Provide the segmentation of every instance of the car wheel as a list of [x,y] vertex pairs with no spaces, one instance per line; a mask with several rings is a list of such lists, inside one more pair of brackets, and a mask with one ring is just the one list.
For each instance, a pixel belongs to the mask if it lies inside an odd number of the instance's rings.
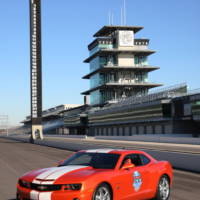
[[16,200],[20,200],[19,195],[18,193],[16,196]]
[[160,179],[157,189],[157,192],[155,200],[168,200],[170,196],[170,187],[169,178],[165,175],[163,175]]
[[110,189],[108,185],[104,183],[100,185],[96,188],[96,189],[93,195],[93,199],[91,200],[112,200],[112,194]]

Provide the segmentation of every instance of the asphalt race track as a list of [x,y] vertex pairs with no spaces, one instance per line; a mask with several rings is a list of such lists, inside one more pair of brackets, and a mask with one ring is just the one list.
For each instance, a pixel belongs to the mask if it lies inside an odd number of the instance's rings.
[[[76,151],[84,149],[105,148],[112,148],[123,149],[121,148],[141,150],[145,151],[154,157],[159,160],[168,160],[172,164],[174,168],[186,171],[197,172],[195,173],[200,173],[200,145],[175,144],[167,143],[155,143],[130,141],[108,140],[96,140],[92,137],[88,137],[87,139],[75,138],[71,138],[63,136],[45,136],[44,140],[36,140],[35,143],[36,144],[58,148],[72,151]],[[8,137],[9,138],[15,140],[24,141],[29,142],[29,135],[13,135]]]
[[[31,144],[18,141],[4,139],[0,138],[0,200],[15,200],[16,184],[17,178],[26,172],[34,169],[52,166],[56,166],[57,162],[63,159],[69,155],[70,151],[63,150],[49,147]],[[200,200],[200,175],[198,174],[187,172],[174,170],[175,176],[172,191],[171,200]]]

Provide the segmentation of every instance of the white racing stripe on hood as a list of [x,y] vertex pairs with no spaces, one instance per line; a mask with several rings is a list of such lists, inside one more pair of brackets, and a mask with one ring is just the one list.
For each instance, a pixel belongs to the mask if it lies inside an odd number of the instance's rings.
[[39,196],[39,200],[51,200],[51,196],[52,192],[42,192],[44,193],[40,193]]
[[52,192],[39,192],[32,190],[30,193],[30,199],[33,200],[51,200],[51,196]]
[[41,181],[43,182],[40,181],[39,180],[37,184],[50,185],[51,185],[55,182],[53,181]]
[[57,169],[58,171],[58,167],[52,167],[50,168],[46,168],[46,171],[45,171],[37,176],[36,179],[44,179],[48,176],[50,176],[48,175],[56,171]]
[[96,153],[108,153],[114,150],[112,149],[90,149],[92,150],[88,150],[85,152]]
[[33,183],[39,184],[41,182],[36,180],[37,179],[44,179],[52,173],[58,170],[58,167],[51,167],[53,168],[49,168],[45,169],[48,170],[38,175],[33,181]]
[[[49,170],[37,176],[33,181],[33,183],[40,184],[53,184],[56,179],[57,179],[63,175],[67,173],[71,172],[75,170],[87,167],[88,166],[73,165],[71,166],[57,167],[49,168]],[[45,181],[42,182],[37,180],[37,179],[41,179]],[[47,181],[49,180],[55,180],[53,181]]]
[[58,171],[57,171],[46,178],[48,179],[52,179],[56,180],[57,179],[63,175],[67,173],[71,172],[75,170],[87,167],[88,166],[73,165],[72,166],[60,167],[59,166],[60,170]]
[[30,199],[33,200],[38,200],[39,192],[32,190],[30,193]]

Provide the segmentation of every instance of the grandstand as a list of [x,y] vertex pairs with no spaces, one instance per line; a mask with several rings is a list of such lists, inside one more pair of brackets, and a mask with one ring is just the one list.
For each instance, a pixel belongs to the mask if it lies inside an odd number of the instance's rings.
[[[43,130],[44,134],[69,134],[68,129],[64,128],[64,123],[61,113],[64,111],[80,106],[80,104],[64,104],[54,107],[53,107],[43,111],[42,114],[42,120]],[[31,124],[31,120],[30,116],[27,116],[25,120],[21,122],[24,124],[24,129],[27,130],[26,133],[30,133],[31,129],[30,130]]]
[[[187,91],[187,84],[181,84],[155,91],[143,96],[133,96],[123,99],[123,98],[114,103],[109,103],[102,107],[94,107],[87,104],[76,106],[70,108],[66,106],[58,106],[44,111],[43,120],[44,134],[62,134],[98,136],[127,136],[147,134],[192,134],[195,136],[199,136],[200,132],[200,89],[197,90]],[[30,120],[28,116],[24,123],[27,129],[30,125]]]
[[198,134],[200,131],[199,125],[200,119],[200,90],[191,91],[187,91],[187,84],[180,84],[162,91],[151,93],[148,95],[138,97],[133,96],[119,101],[118,103],[105,106],[104,108],[96,111],[91,111],[88,115],[89,127],[89,134],[93,135],[101,135],[128,136],[136,134],[158,134],[187,133],[191,133]]
[[83,135],[88,134],[88,112],[89,112],[91,108],[89,105],[86,104],[78,107],[77,107],[64,111],[61,113],[63,117],[64,125],[64,127],[68,129],[69,130],[69,134],[76,135]]
[[187,91],[187,85],[184,83],[147,94],[149,95],[139,96],[134,96],[123,99],[119,99],[117,103],[109,103],[102,107],[94,107],[86,105],[61,112],[64,119],[64,127],[69,129],[69,134],[86,134],[92,136],[96,135],[111,136],[129,136],[139,134],[178,134],[191,133],[195,136],[199,135],[200,126],[199,128],[200,120],[200,90]]

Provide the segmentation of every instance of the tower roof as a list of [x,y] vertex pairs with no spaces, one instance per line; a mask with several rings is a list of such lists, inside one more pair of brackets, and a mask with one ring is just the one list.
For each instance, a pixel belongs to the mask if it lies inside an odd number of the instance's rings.
[[134,33],[138,32],[139,31],[145,27],[139,26],[104,26],[92,36],[96,37],[100,37],[107,36],[113,32],[117,30],[127,30],[134,31]]

